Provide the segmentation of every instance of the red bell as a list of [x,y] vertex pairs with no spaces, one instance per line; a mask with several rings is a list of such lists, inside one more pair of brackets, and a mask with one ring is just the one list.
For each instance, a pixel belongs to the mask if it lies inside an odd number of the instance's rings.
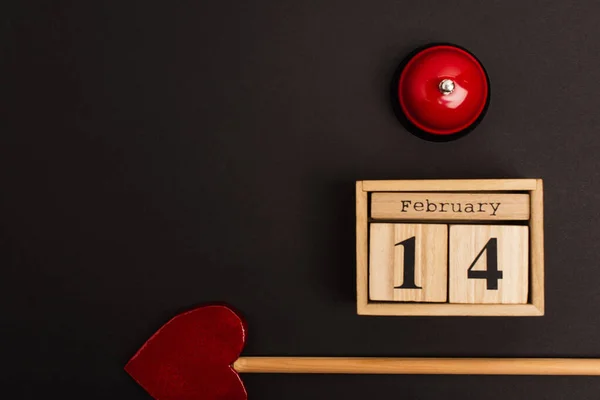
[[477,58],[465,49],[449,44],[434,44],[419,49],[411,54],[401,65],[394,77],[392,93],[396,113],[407,129],[411,132],[428,140],[441,141],[453,140],[471,131],[484,117],[490,98],[489,79],[485,70]]

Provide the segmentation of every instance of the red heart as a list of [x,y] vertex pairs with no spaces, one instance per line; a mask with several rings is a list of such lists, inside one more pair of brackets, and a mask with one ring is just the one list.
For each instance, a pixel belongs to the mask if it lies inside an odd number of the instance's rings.
[[242,318],[227,306],[219,305],[212,305],[197,308],[178,315],[161,327],[138,351],[125,366],[126,371],[157,400],[247,400],[247,393],[237,372],[231,366],[241,353],[246,341],[246,327]]

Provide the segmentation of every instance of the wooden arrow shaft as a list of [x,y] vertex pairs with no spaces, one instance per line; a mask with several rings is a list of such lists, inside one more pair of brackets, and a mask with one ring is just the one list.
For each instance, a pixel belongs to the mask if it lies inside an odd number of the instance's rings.
[[548,358],[380,358],[358,357],[240,357],[232,366],[238,373],[282,373],[357,374],[441,374],[464,375],[600,375],[600,359]]

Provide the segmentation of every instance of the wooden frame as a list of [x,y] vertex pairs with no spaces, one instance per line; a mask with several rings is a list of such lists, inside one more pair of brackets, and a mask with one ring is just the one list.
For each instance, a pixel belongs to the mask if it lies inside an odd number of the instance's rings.
[[[541,179],[488,179],[486,180],[370,180],[356,182],[356,240],[357,314],[362,315],[397,316],[544,316],[544,243],[543,220],[543,183]],[[369,194],[373,192],[459,192],[463,191],[474,192],[526,192],[530,194],[531,207],[529,223],[530,233],[530,292],[528,304],[485,304],[411,303],[378,302],[370,301],[368,292],[369,250]]]

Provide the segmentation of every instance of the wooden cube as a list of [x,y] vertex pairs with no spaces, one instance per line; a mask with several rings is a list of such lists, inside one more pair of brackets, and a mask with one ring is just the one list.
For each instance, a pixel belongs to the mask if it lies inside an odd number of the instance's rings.
[[[356,243],[357,311],[358,315],[407,316],[539,316],[544,314],[543,197],[543,184],[541,179],[486,179],[482,180],[413,180],[357,181],[356,186]],[[405,248],[395,249],[391,263],[389,227],[384,235],[388,239],[376,239],[381,233],[374,226],[380,224],[385,225],[402,223],[413,225],[435,224],[512,226],[528,228],[525,245],[527,256],[521,253],[521,263],[527,257],[526,271],[517,277],[521,283],[515,286],[510,281],[507,289],[504,274],[506,262],[513,262],[499,257],[498,266],[504,277],[498,281],[501,288],[494,296],[477,294],[477,287],[469,302],[451,302],[454,292],[448,291],[448,301],[440,303],[415,296],[397,297],[395,290],[390,295],[389,282],[396,286],[401,285],[398,279],[405,276],[398,260],[403,260]],[[488,267],[479,259],[472,269],[471,276],[481,276],[481,271]],[[370,269],[371,265],[387,265],[382,278]],[[493,285],[487,290],[487,279],[468,279],[468,271],[471,265],[467,263],[467,280],[476,280],[486,285],[484,290],[494,292]],[[487,257],[487,252],[474,254],[472,262],[477,258]],[[415,270],[415,286],[421,284]],[[453,250],[449,245],[449,261]],[[514,277],[511,269],[506,277]],[[491,238],[487,242],[479,245],[485,248]],[[497,253],[499,244],[495,243]]]
[[528,249],[529,240],[527,226],[485,225],[450,225],[449,287],[451,303],[527,304],[528,291],[529,258]]
[[407,224],[372,223],[370,229],[369,300],[390,301],[447,302],[448,250],[448,226],[440,224]]

